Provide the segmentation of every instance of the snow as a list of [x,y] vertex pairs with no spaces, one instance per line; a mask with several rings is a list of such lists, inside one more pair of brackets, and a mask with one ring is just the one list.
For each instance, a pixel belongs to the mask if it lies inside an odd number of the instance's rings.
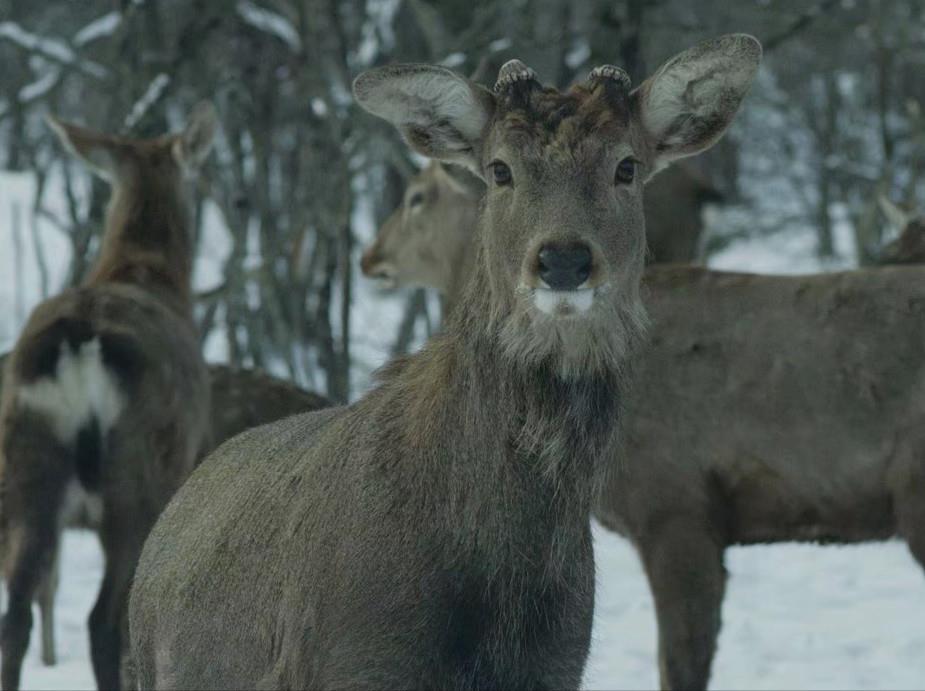
[[144,116],[148,110],[161,96],[171,80],[170,76],[165,73],[159,73],[150,83],[143,95],[138,99],[125,119],[124,124],[127,130],[131,130]]
[[[38,233],[48,269],[49,279],[48,292],[52,294],[60,290],[70,259],[70,244],[60,231],[43,217],[34,218],[31,211],[35,202],[36,180],[31,174],[0,171],[0,353],[8,350],[30,311],[41,295],[42,290],[33,232]],[[59,218],[66,218],[65,204],[61,179],[53,175],[48,181],[42,207]],[[18,246],[22,252],[19,258],[13,248]]]
[[[731,549],[726,556],[730,575],[711,689],[921,689],[925,675],[925,578],[902,544],[894,541],[878,544],[821,548],[809,545],[779,545]],[[658,688],[654,607],[636,554],[624,539],[595,526],[598,587],[593,643],[584,685],[589,689],[637,689]],[[44,667],[39,658],[39,630],[36,624],[23,673],[23,689],[93,689],[94,684],[88,656],[87,620],[101,579],[101,552],[93,534],[75,531],[65,535],[63,576],[56,609],[59,661],[57,667]]]
[[82,28],[73,38],[73,43],[77,46],[81,47],[101,38],[108,36],[114,33],[122,21],[122,14],[116,11],[111,11],[94,20]]
[[49,69],[45,74],[33,82],[21,88],[18,95],[18,99],[22,103],[30,102],[43,96],[54,87],[57,83],[60,76],[60,70],[56,69]]
[[44,666],[40,659],[40,631],[37,608],[34,612],[35,617],[30,644],[22,672],[22,689],[56,689],[96,689],[89,657],[89,641],[86,624],[102,579],[102,553],[95,535],[85,531],[66,532],[63,543],[62,577],[55,608],[56,628],[57,665],[50,667]]
[[193,290],[197,293],[203,293],[214,289],[221,285],[224,280],[223,269],[231,253],[233,241],[225,223],[222,213],[218,205],[213,200],[206,200],[203,205],[202,234],[199,244],[200,248],[195,260],[193,276]]
[[744,238],[713,254],[707,262],[710,268],[728,271],[746,271],[769,274],[804,274],[825,271],[847,270],[857,265],[857,250],[851,227],[843,220],[833,224],[833,240],[835,256],[822,264],[816,253],[816,237],[810,233],[794,234],[783,233],[779,235]]
[[586,40],[582,40],[578,42],[569,50],[564,59],[565,64],[571,69],[576,69],[587,61],[591,55],[591,49]]
[[[925,585],[922,570],[900,541],[848,546],[825,546],[785,544],[730,549],[725,557],[729,578],[723,612],[723,624],[711,681],[713,689],[921,689],[925,679],[925,658],[920,654],[925,641]],[[585,682],[588,689],[657,688],[655,608],[635,553],[627,542],[598,526],[595,534],[598,565],[598,591],[593,644]]]
[[237,12],[245,22],[258,29],[279,38],[293,50],[297,52],[301,50],[301,41],[298,33],[290,21],[281,15],[265,8],[258,6],[254,3],[247,0],[243,0],[237,4]]
[[[777,545],[730,549],[726,559],[730,575],[712,684],[714,689],[834,689],[838,688],[915,689],[925,684],[925,581],[922,570],[899,541],[850,546]],[[657,688],[656,627],[652,601],[642,569],[632,547],[623,539],[596,526],[595,535],[599,583],[592,650],[584,683],[588,689]],[[39,233],[48,265],[50,295],[60,290],[71,254],[67,238],[48,221],[40,217],[33,228],[29,211],[34,204],[35,182],[31,175],[0,172],[0,349],[6,351],[41,292],[32,232]],[[100,584],[102,557],[94,535],[75,531],[65,535],[61,584],[56,611],[59,663],[45,668],[39,660],[39,628],[36,624],[23,675],[23,689],[94,689],[85,624]],[[355,393],[363,392],[373,365],[383,362],[401,312],[402,296],[382,297],[370,282],[357,277],[352,318]],[[804,228],[732,243],[710,261],[716,268],[794,273],[819,270],[813,235]],[[217,286],[231,243],[223,218],[213,203],[206,203],[202,250],[196,262],[195,284],[198,291]],[[851,266],[856,255],[849,226],[836,215],[835,240],[837,257],[826,269]],[[59,176],[51,176],[42,205],[55,217],[68,218]],[[375,233],[368,204],[356,210],[357,252]],[[221,361],[227,357],[227,345],[220,329],[205,343],[208,360]],[[12,252],[14,232],[19,234],[20,260]]]
[[43,54],[48,57],[65,64],[72,64],[77,66],[86,73],[97,78],[104,78],[108,73],[102,66],[90,61],[80,59],[65,42],[57,39],[40,36],[26,30],[14,21],[0,22],[0,39],[6,39],[28,50]]
[[502,51],[507,49],[511,47],[513,43],[509,37],[502,37],[504,38],[497,39],[491,42],[488,47],[489,52],[493,53]]
[[368,20],[363,24],[362,37],[356,52],[356,61],[358,66],[370,66],[381,49],[384,53],[394,45],[395,39],[393,19],[401,4],[398,0],[370,0],[366,6]]
[[454,68],[458,67],[464,63],[466,59],[465,53],[459,52],[452,52],[441,60],[439,64],[450,68]]

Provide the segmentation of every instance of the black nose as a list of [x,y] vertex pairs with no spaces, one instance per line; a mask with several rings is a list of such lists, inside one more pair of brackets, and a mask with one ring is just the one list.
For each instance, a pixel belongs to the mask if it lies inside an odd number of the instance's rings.
[[538,272],[541,279],[553,290],[569,290],[576,289],[586,281],[591,274],[592,264],[592,254],[590,248],[581,242],[562,245],[556,244],[549,244],[541,247],[538,256]]

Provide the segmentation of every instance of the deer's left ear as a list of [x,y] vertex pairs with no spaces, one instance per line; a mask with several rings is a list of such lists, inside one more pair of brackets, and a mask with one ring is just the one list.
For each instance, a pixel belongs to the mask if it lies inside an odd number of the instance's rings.
[[641,122],[655,154],[655,170],[675,159],[695,154],[708,149],[720,138],[732,121],[753,80],[761,59],[761,45],[754,37],[744,34],[732,34],[704,42],[672,58],[632,93]]
[[388,121],[400,130],[411,147],[424,156],[465,166],[481,177],[480,160],[483,136],[494,110],[494,98],[486,89],[443,67],[417,64],[398,64],[373,69],[358,75],[353,85],[354,94],[359,104],[367,111]]
[[188,169],[197,169],[202,165],[211,150],[218,127],[218,117],[214,107],[209,101],[202,101],[194,109],[188,118],[183,132],[178,135],[173,148],[173,154],[178,163]]
[[110,182],[115,179],[117,163],[119,155],[119,145],[111,138],[101,133],[82,127],[64,122],[51,115],[46,115],[46,122],[67,150],[80,159],[97,175]]

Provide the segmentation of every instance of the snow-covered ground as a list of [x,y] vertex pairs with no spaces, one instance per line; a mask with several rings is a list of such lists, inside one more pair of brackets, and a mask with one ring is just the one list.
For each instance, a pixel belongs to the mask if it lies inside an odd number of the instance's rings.
[[[922,689],[925,682],[925,576],[901,542],[845,547],[820,547],[789,544],[729,550],[727,560],[730,579],[724,610],[724,624],[713,674],[713,688],[748,689],[834,689],[839,688]],[[599,528],[596,532],[599,586],[593,648],[585,682],[589,689],[657,688],[656,631],[652,601],[635,553],[624,540]],[[22,682],[26,689],[94,688],[85,624],[101,578],[101,555],[93,534],[72,532],[65,537],[61,587],[57,610],[58,666],[48,668],[40,663],[37,625]],[[28,214],[34,184],[25,176],[0,173],[0,350],[6,350],[41,291]],[[718,268],[788,273],[817,270],[811,236],[797,235],[733,243],[711,262]],[[369,360],[382,353],[387,341],[383,329],[372,327],[397,312],[397,302],[376,296],[367,284],[360,283],[354,331],[359,334],[356,351]],[[216,210],[210,208],[206,247],[197,264],[197,289],[212,287],[228,249]],[[63,280],[69,247],[59,231],[41,219],[36,226],[46,248],[47,292],[54,293]],[[827,267],[836,269],[851,263],[846,230],[839,227],[837,241],[847,259]],[[222,359],[222,339],[212,339],[207,348],[211,359]],[[46,204],[64,218],[53,193]],[[15,226],[19,253],[13,253]]]
[[[731,549],[726,557],[730,580],[723,614],[724,620],[711,687],[721,689],[922,689],[925,679],[925,576],[900,542],[825,548],[806,545],[781,545]],[[597,527],[596,540],[599,584],[593,646],[586,675],[587,689],[657,689],[655,622],[652,600],[634,550],[621,538]],[[94,689],[85,624],[101,577],[100,554],[94,535],[72,532],[65,537],[63,576],[57,610],[58,666],[44,667],[39,658],[38,626],[34,632],[23,677],[24,689]]]

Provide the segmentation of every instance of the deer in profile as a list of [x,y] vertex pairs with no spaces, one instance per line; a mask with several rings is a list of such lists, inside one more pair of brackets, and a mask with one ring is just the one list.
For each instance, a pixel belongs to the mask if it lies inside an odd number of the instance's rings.
[[637,360],[636,396],[626,403],[624,459],[605,485],[595,514],[604,525],[630,538],[639,552],[654,597],[659,633],[659,663],[663,689],[706,688],[719,631],[726,578],[724,555],[727,546],[794,541],[844,544],[901,537],[916,559],[925,568],[925,438],[920,427],[925,408],[921,384],[925,376],[921,345],[925,337],[925,266],[889,266],[809,276],[773,276],[720,272],[683,264],[648,267],[644,280],[647,308],[652,319],[649,345]]
[[[383,223],[374,240],[364,251],[360,267],[367,277],[375,279],[383,289],[412,285],[436,289],[444,299],[444,313],[448,313],[460,293],[471,268],[471,249],[480,201],[485,190],[484,182],[461,167],[432,161],[409,181],[400,205]],[[662,171],[647,185],[643,203],[650,262],[693,261],[697,259],[703,226],[702,209],[705,204],[722,200],[721,196],[693,167],[678,163]]]
[[[9,598],[0,633],[2,688],[18,689],[32,622],[31,605],[38,592],[52,592],[61,530],[79,523],[98,532],[105,557],[103,581],[89,620],[92,665],[100,689],[121,688],[120,664],[128,643],[125,637],[127,595],[143,542],[161,510],[209,445],[209,383],[193,321],[190,281],[193,259],[193,237],[185,204],[184,175],[197,169],[209,152],[217,122],[212,105],[198,106],[181,133],[150,140],[136,140],[102,134],[49,118],[49,123],[64,145],[113,186],[99,258],[83,284],[43,303],[33,311],[6,364],[0,419],[0,516],[4,546],[3,563]],[[45,643],[52,644],[49,620]]]
[[366,276],[375,279],[385,290],[412,285],[437,289],[444,301],[443,311],[448,314],[463,289],[473,264],[473,246],[480,202],[485,191],[485,183],[465,168],[455,165],[445,165],[438,161],[432,161],[411,179],[403,195],[401,205],[385,220],[373,242],[364,250],[361,260],[361,270]]
[[618,415],[628,358],[640,339],[644,319],[638,289],[646,251],[640,189],[648,176],[671,159],[704,150],[722,134],[743,99],[759,62],[760,46],[752,37],[735,34],[706,42],[674,58],[634,91],[620,69],[605,65],[566,93],[541,86],[532,71],[517,60],[504,65],[492,92],[445,68],[427,65],[389,65],[359,75],[353,89],[360,106],[396,125],[419,154],[466,166],[489,185],[475,236],[473,270],[445,329],[418,353],[394,362],[382,372],[378,386],[351,406],[299,416],[239,435],[205,460],[166,508],[145,545],[129,604],[132,653],[141,688],[578,688],[589,646],[594,596],[594,569],[589,518],[593,501],[618,439]]

